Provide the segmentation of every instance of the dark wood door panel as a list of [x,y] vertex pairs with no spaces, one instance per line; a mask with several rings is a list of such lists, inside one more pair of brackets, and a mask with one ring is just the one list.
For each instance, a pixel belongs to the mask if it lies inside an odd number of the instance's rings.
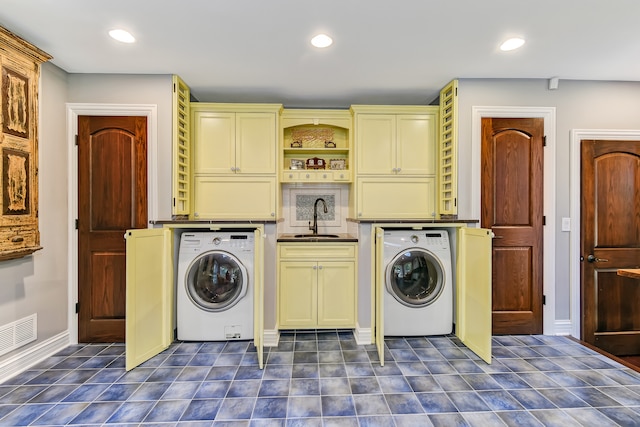
[[[494,248],[493,253],[493,264],[495,271],[492,276],[496,286],[493,286],[492,299],[493,310],[498,311],[532,311],[531,279],[532,253],[531,248],[523,247],[512,247],[508,248]],[[503,283],[509,283],[511,286],[499,286]]]
[[581,271],[582,339],[615,355],[631,355],[640,354],[640,312],[637,308],[640,300],[640,284],[637,280],[618,276],[617,269],[638,267],[640,263],[640,141],[609,141],[583,140],[581,144],[581,252],[582,256]]
[[78,338],[80,342],[123,342],[125,337],[125,315],[126,269],[124,232],[131,228],[145,228],[147,224],[147,146],[145,117],[108,117],[82,116],[78,122],[78,201],[79,209],[78,246],[79,250],[78,293],[79,304],[78,323]]
[[509,119],[483,118],[481,158],[482,177],[481,194],[481,226],[494,232],[492,269],[493,279],[492,301],[493,319],[492,330],[494,334],[529,334],[542,333],[542,285],[543,181],[543,119]]

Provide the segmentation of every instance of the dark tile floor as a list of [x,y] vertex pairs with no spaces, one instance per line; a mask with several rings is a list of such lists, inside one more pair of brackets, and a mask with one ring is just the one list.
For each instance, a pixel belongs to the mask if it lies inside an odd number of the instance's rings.
[[493,362],[489,365],[480,360],[453,336],[397,338],[386,338],[386,363],[382,368],[374,346],[358,346],[350,332],[283,332],[278,348],[265,349],[266,366],[260,371],[254,347],[248,341],[174,343],[169,349],[128,373],[124,369],[124,346],[120,344],[99,344],[71,346],[34,367],[0,385],[0,425],[75,426],[275,426],[515,426],[640,426],[640,375],[568,338],[547,336],[500,336],[493,339]]

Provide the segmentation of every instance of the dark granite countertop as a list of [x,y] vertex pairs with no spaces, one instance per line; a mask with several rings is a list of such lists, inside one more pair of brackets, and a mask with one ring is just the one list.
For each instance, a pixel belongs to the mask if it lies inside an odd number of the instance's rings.
[[[347,242],[357,242],[358,238],[353,235],[345,233],[338,233],[329,235],[325,234],[326,235],[321,234],[315,235],[309,233],[304,235],[304,237],[294,237],[296,236],[301,236],[297,234],[282,234],[278,235],[277,242],[299,242],[303,243],[312,242],[324,242],[328,243]],[[335,237],[326,237],[328,236],[337,236]]]
[[475,224],[480,222],[476,219],[449,219],[445,218],[437,219],[366,219],[348,218],[347,221],[352,222],[366,224]]

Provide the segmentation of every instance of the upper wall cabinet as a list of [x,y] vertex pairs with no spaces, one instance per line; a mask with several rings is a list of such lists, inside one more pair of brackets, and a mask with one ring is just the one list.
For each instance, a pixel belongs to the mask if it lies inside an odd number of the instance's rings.
[[198,219],[274,219],[276,215],[277,197],[277,145],[280,113],[282,106],[278,104],[237,104],[191,103],[191,114],[193,185],[192,217]]
[[282,111],[281,122],[281,138],[282,144],[280,165],[282,165],[281,182],[290,183],[348,182],[352,180],[351,165],[351,115],[348,110],[294,109],[286,109]]
[[0,26],[0,66],[1,70],[0,101],[1,108],[0,119],[0,148],[2,159],[0,163],[1,188],[0,209],[0,260],[20,258],[41,249],[38,222],[38,95],[40,65],[52,57]]
[[357,163],[357,175],[434,175],[436,170],[435,146],[436,142],[437,107],[409,107],[405,108],[395,107],[383,108],[368,106],[353,106],[356,132],[356,144],[358,148]]
[[193,165],[195,174],[276,174],[276,158],[278,115],[281,106],[268,104],[226,104],[192,103],[192,129],[194,137],[194,156]]
[[438,106],[375,106],[355,105],[351,107],[354,119],[355,140],[356,178],[354,205],[356,217],[360,219],[430,219],[436,216],[435,191],[437,156],[436,149],[437,137],[436,130],[438,114]]

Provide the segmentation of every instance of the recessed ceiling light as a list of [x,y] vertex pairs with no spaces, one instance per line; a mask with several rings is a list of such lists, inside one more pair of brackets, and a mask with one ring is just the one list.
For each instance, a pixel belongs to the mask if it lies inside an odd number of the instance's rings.
[[520,38],[511,38],[502,43],[503,44],[499,47],[503,51],[509,51],[517,49],[524,45],[525,41],[524,39]]
[[311,39],[311,44],[316,47],[320,48],[324,48],[330,46],[333,42],[334,41],[330,37],[325,34],[318,34]]
[[135,38],[127,31],[122,29],[116,29],[109,31],[109,35],[116,40],[125,43],[131,43],[135,42]]

